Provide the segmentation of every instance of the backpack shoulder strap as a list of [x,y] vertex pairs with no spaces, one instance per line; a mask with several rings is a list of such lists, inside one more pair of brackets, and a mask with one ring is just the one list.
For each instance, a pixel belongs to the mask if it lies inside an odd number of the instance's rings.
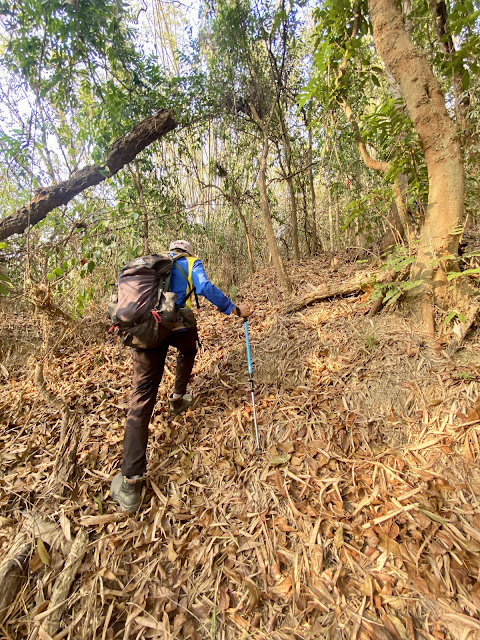
[[[197,308],[200,309],[200,305],[198,296],[195,287],[193,286],[192,275],[194,263],[196,262],[197,258],[192,256],[187,256],[188,268],[188,282],[189,282],[194,294]],[[189,302],[188,306],[191,306],[191,302],[189,299]]]
[[165,271],[163,271],[159,277],[158,283],[157,302],[157,307],[158,307],[163,292],[168,292],[170,289],[170,283],[172,270],[176,260],[179,256],[171,256],[168,254],[163,254],[162,258],[168,258],[170,261],[170,267]]
[[[186,293],[184,297],[178,305],[180,307],[186,304],[189,308],[191,305],[191,295],[196,294],[195,288],[192,281],[192,272],[193,264],[198,259],[187,254],[181,254],[177,257],[184,257],[187,259],[188,267],[188,273],[175,261],[175,266],[182,275],[186,281]],[[198,307],[198,300],[197,305]]]

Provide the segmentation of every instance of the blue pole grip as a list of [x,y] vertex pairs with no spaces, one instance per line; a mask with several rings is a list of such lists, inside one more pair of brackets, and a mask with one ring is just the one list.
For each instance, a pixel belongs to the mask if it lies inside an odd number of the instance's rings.
[[248,319],[244,318],[244,325],[246,344],[247,358],[249,375],[252,376],[253,374],[251,358],[250,349],[249,339],[248,328],[247,320]]

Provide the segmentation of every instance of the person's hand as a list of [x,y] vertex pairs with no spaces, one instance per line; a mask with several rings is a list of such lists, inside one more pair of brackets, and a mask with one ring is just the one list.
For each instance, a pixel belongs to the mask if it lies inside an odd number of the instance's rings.
[[238,316],[241,317],[245,318],[250,316],[251,314],[252,316],[252,311],[249,306],[250,305],[244,304],[238,304],[240,305],[236,305],[235,310]]

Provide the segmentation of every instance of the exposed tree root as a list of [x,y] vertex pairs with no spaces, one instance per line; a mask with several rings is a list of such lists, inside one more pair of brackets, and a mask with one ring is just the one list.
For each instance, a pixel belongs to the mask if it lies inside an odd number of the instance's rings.
[[41,537],[43,541],[48,541],[49,536],[58,529],[57,526],[45,520],[36,514],[27,514],[21,529],[15,539],[7,556],[0,566],[0,622],[3,622],[8,613],[8,608],[12,604],[25,581],[27,576],[28,562],[35,548],[35,537]]
[[[370,318],[377,314],[383,307],[384,299],[385,295],[375,299],[367,315]],[[391,280],[393,282],[398,279],[399,273],[393,269],[386,272],[387,280]]]
[[383,306],[383,302],[384,298],[382,297],[377,299],[373,302],[372,306],[367,314],[369,318],[374,316],[375,315],[381,310]]
[[53,476],[52,480],[55,491],[61,495],[63,495],[70,479],[74,472],[76,465],[76,455],[81,433],[79,420],[75,413],[71,411],[64,401],[53,394],[46,388],[44,377],[44,367],[43,362],[37,362],[35,372],[35,383],[38,390],[44,399],[50,404],[59,409],[61,417],[61,427],[59,441],[59,447],[54,468]]
[[59,628],[62,615],[67,605],[68,596],[74,579],[86,552],[89,540],[88,535],[84,529],[81,528],[74,541],[69,554],[66,560],[64,567],[58,576],[53,587],[52,594],[50,600],[49,607],[45,613],[46,617],[41,627],[41,632],[45,635],[52,637],[56,634]]

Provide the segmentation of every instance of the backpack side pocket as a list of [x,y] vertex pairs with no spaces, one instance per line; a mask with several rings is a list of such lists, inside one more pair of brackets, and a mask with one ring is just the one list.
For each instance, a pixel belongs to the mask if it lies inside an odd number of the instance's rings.
[[183,307],[179,310],[179,314],[185,328],[192,328],[197,326],[197,322],[194,314],[191,308],[187,307]]

